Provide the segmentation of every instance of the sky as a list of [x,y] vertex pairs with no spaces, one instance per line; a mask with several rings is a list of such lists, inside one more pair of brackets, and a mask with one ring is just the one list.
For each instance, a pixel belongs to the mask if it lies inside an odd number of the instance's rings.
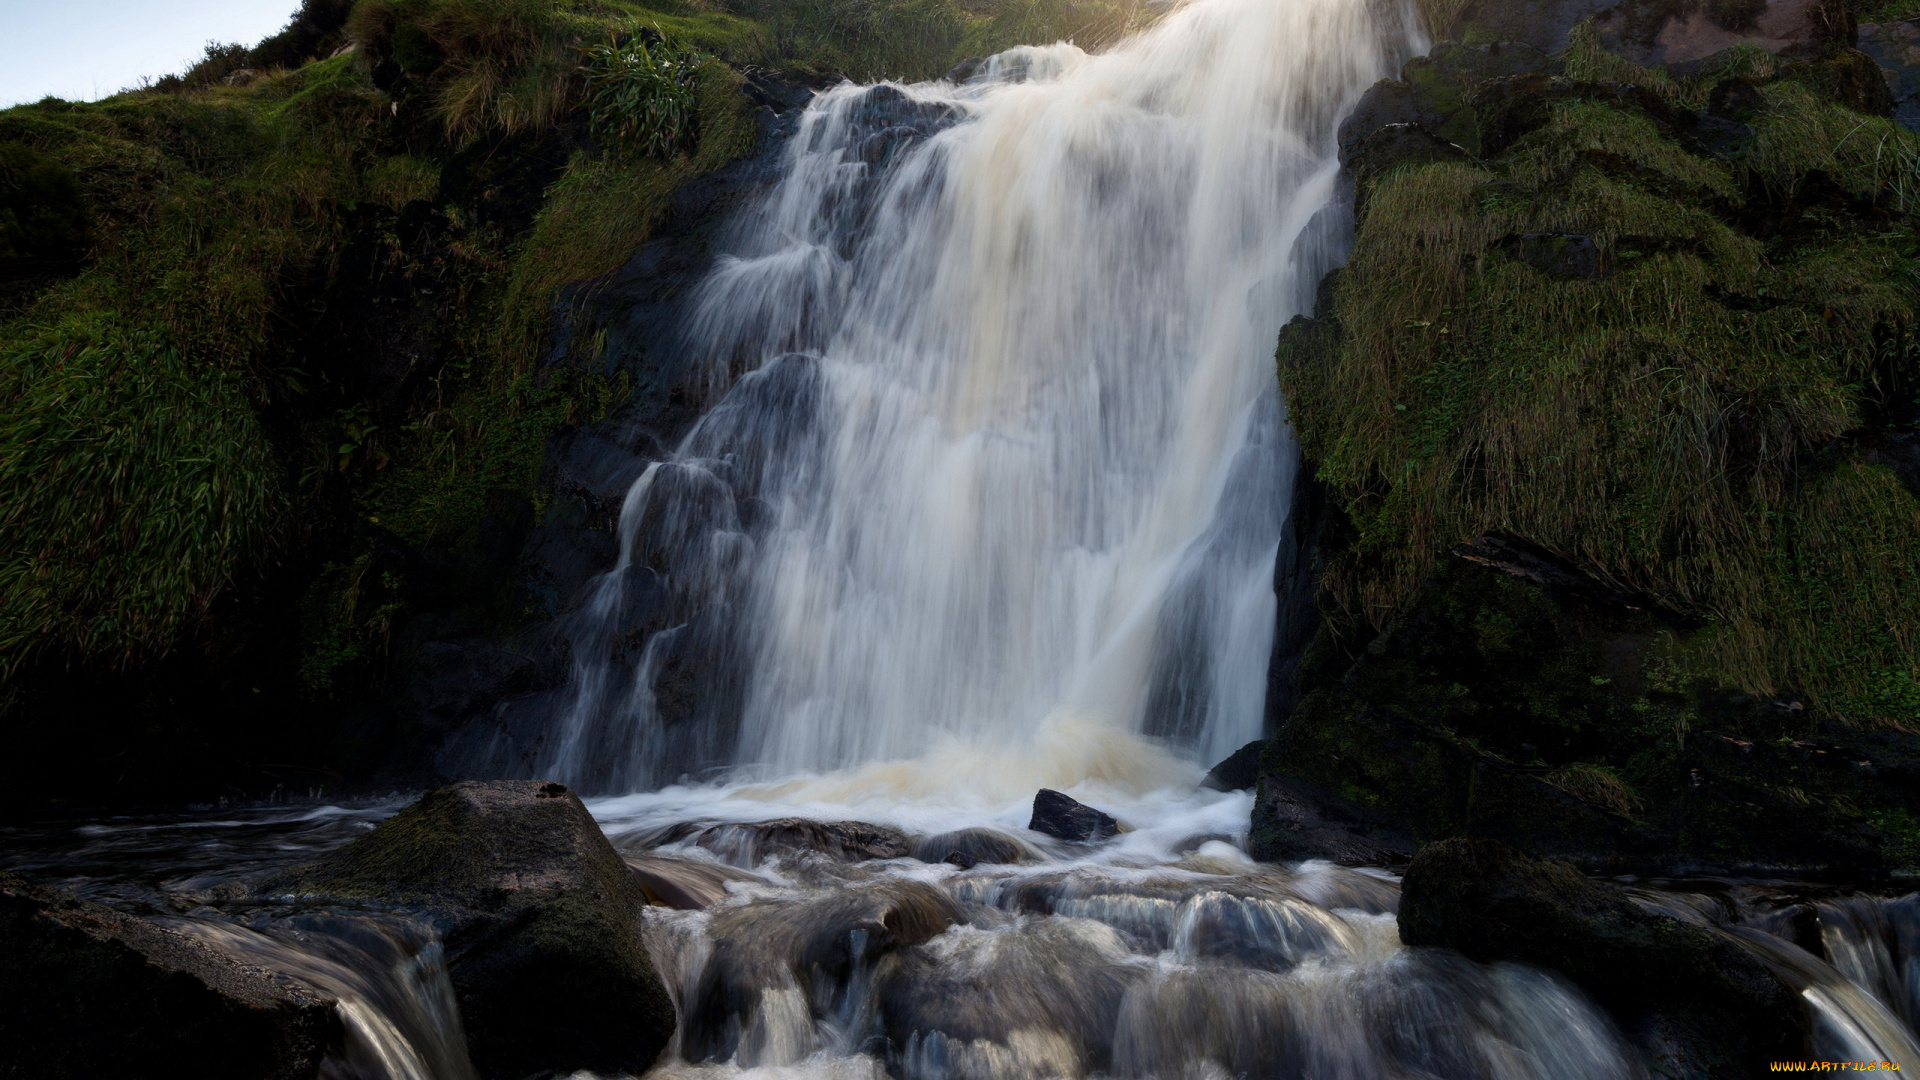
[[251,45],[283,28],[299,5],[299,0],[0,0],[0,108],[36,100],[50,94],[71,100],[94,100],[137,84],[141,78],[181,73],[202,55],[209,39]]

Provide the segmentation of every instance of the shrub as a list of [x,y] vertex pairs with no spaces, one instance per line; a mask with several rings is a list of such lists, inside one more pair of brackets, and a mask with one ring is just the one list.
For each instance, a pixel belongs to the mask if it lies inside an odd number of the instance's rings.
[[691,144],[697,124],[696,75],[705,60],[696,53],[660,39],[650,45],[638,35],[623,44],[610,36],[608,41],[588,49],[583,70],[588,82],[587,107],[593,132],[601,140],[646,156],[670,157]]

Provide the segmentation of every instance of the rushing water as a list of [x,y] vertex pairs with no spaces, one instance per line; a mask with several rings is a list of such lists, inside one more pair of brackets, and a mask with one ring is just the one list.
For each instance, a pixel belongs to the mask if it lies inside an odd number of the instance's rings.
[[[1138,37],[1097,56],[1065,43],[998,55],[968,82],[839,87],[818,97],[800,119],[779,184],[732,227],[727,253],[690,301],[681,337],[700,358],[717,402],[670,459],[647,468],[625,500],[619,563],[597,583],[575,633],[576,693],[533,770],[591,790],[635,790],[707,764],[730,763],[781,776],[937,757],[920,779],[1004,797],[1099,776],[1145,792],[1180,777],[1179,761],[1214,761],[1261,733],[1276,610],[1272,578],[1296,461],[1273,377],[1273,342],[1341,253],[1346,227],[1334,137],[1338,120],[1409,44],[1394,5],[1354,0],[1193,0]],[[673,718],[661,708],[665,659],[691,652],[717,691]],[[627,606],[662,591],[700,613],[633,646]]]

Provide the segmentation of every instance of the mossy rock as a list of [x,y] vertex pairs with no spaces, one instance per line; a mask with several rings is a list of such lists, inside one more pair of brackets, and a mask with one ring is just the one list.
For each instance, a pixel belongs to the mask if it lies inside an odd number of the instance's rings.
[[1518,962],[1547,968],[1565,975],[1613,1013],[1629,1036],[1640,1044],[1655,1075],[1737,1079],[1759,1074],[1770,1061],[1806,1058],[1810,1043],[1810,1017],[1800,996],[1745,949],[1713,931],[1640,909],[1619,886],[1588,880],[1569,864],[1533,859],[1506,844],[1479,838],[1454,838],[1423,846],[1404,876],[1399,913],[1400,935],[1408,946],[1450,947],[1480,962]]
[[1920,738],[1897,731],[1860,732],[1820,723],[1798,699],[1740,694],[1680,674],[1674,663],[1702,628],[1588,576],[1519,540],[1489,537],[1463,547],[1437,567],[1415,603],[1384,633],[1354,654],[1340,648],[1337,621],[1317,641],[1318,663],[1302,664],[1314,688],[1265,751],[1252,837],[1256,858],[1375,861],[1429,840],[1471,832],[1607,872],[1781,871],[1856,879],[1910,875],[1919,870]]
[[366,836],[315,863],[295,868],[264,882],[258,890],[267,896],[395,907],[424,914],[440,928],[473,1062],[483,1078],[517,1078],[546,1070],[642,1073],[651,1067],[675,1030],[675,1008],[646,951],[640,924],[646,894],[577,797],[562,785],[515,781],[467,781],[432,791]]

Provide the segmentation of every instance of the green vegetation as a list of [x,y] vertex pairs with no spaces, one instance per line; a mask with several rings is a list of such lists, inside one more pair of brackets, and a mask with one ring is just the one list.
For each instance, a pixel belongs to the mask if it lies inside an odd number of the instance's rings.
[[6,419],[0,438],[0,678],[43,650],[65,647],[127,665],[167,647],[185,622],[203,610],[234,575],[265,553],[285,508],[278,468],[240,381],[222,372],[199,370],[157,333],[133,331],[96,318],[38,332],[11,347],[0,366],[0,398]]
[[[1529,75],[1463,92],[1484,158],[1386,168],[1369,184],[1353,257],[1335,284],[1332,317],[1297,325],[1283,340],[1279,358],[1292,416],[1307,449],[1350,513],[1356,540],[1335,558],[1325,582],[1335,605],[1362,626],[1390,627],[1447,548],[1488,532],[1521,536],[1703,625],[1685,649],[1690,676],[1760,694],[1800,693],[1821,715],[1866,726],[1920,725],[1908,688],[1920,667],[1920,501],[1871,450],[1878,433],[1911,424],[1920,371],[1913,340],[1920,230],[1910,216],[1920,138],[1885,119],[1858,114],[1822,95],[1820,80],[1732,57],[1741,70],[1695,81],[1658,77],[1599,52],[1578,32],[1564,63],[1575,83]],[[1739,117],[1749,133],[1710,153],[1657,101],[1606,85],[1625,79],[1651,88],[1663,102],[1698,110],[1717,84],[1751,88]]]
[[[269,625],[291,624],[302,692],[322,697],[356,692],[421,599],[481,627],[508,628],[526,615],[510,577],[470,564],[488,519],[544,507],[539,474],[548,438],[564,427],[605,418],[630,396],[630,378],[595,366],[539,368],[558,293],[616,270],[662,223],[673,191],[750,150],[757,126],[740,65],[768,67],[805,80],[935,77],[963,58],[1024,41],[1103,42],[1146,19],[1144,3],[1064,0],[647,0],[307,0],[286,30],[253,47],[214,43],[189,71],[93,104],[48,100],[0,112],[0,483],[7,485],[6,598],[0,605],[0,693],[26,670],[133,670],[203,636],[222,595],[281,596]],[[456,568],[424,583],[409,558]]]

